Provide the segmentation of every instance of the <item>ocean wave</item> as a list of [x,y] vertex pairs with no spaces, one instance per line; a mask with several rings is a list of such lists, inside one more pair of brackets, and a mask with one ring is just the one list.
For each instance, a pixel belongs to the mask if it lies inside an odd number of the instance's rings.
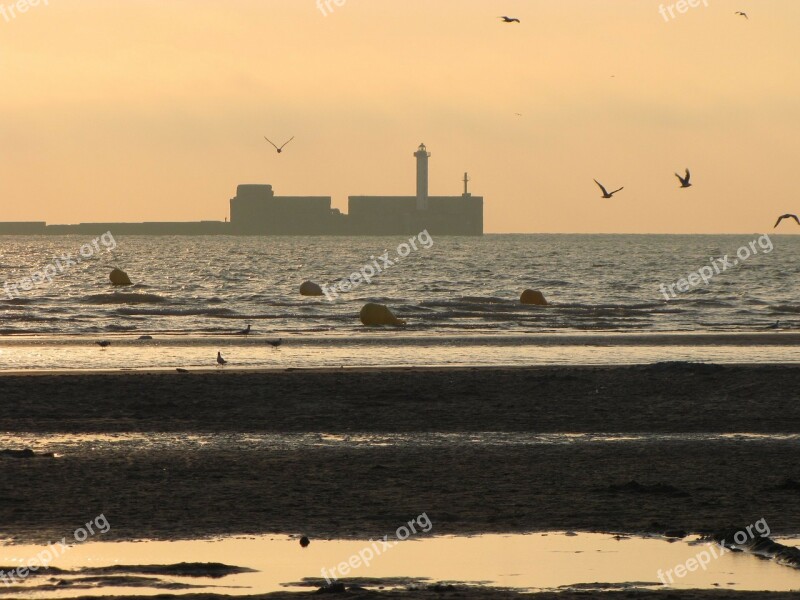
[[91,295],[83,298],[82,301],[88,304],[99,305],[124,304],[156,304],[166,302],[167,299],[156,294],[140,293],[131,293],[119,292],[117,293]]
[[242,317],[230,308],[174,308],[152,309],[121,308],[116,310],[116,314],[127,316],[200,316],[223,317]]
[[800,313],[800,305],[777,305],[775,306],[769,306],[770,312],[776,314],[796,314]]
[[36,300],[29,298],[24,298],[20,297],[18,298],[8,299],[6,298],[0,299],[0,305],[11,306],[24,306],[35,303]]

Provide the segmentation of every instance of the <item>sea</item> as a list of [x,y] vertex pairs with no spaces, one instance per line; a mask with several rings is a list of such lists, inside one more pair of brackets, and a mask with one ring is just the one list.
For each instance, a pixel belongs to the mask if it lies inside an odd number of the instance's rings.
[[[425,232],[407,237],[262,237],[114,236],[111,230],[103,236],[0,236],[0,370],[216,368],[216,352],[222,352],[230,368],[266,368],[647,363],[674,360],[729,362],[799,362],[800,355],[791,336],[800,323],[800,236],[753,233],[749,235],[486,235],[482,237],[436,237]],[[361,307],[370,301],[385,304],[406,324],[401,327],[364,327],[358,318]],[[520,293],[527,288],[542,291],[549,306],[521,305]],[[330,291],[328,296],[304,297],[298,292],[303,281],[313,281]],[[108,275],[117,266],[128,274],[134,285],[115,288]],[[112,342],[105,350],[94,343],[103,340]],[[250,324],[250,335],[236,334]],[[278,350],[267,343],[281,339]]]

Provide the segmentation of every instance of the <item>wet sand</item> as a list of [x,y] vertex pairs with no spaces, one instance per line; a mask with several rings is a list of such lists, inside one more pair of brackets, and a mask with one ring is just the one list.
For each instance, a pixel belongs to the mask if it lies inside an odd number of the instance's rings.
[[[253,372],[221,369],[211,372],[138,372],[12,375],[0,375],[0,432],[139,432],[162,431],[205,432],[239,431],[256,432],[443,432],[466,431],[583,432],[743,432],[760,433],[800,431],[800,405],[796,389],[800,365],[716,365],[666,363],[649,366],[594,367],[330,369]],[[742,348],[743,360],[758,347]]]
[[[800,366],[730,366],[667,364],[644,367],[557,367],[535,368],[343,370],[260,372],[72,374],[0,377],[0,430],[10,433],[45,433],[178,432],[188,440],[172,448],[102,444],[56,457],[15,458],[1,455],[0,514],[6,533],[18,541],[43,542],[60,538],[100,512],[113,524],[103,541],[151,538],[184,539],[226,534],[305,533],[317,538],[382,536],[423,511],[433,520],[433,534],[537,531],[559,529],[635,533],[709,532],[766,519],[775,535],[800,533],[800,493],[792,482],[800,481],[800,446],[796,440],[775,438],[702,440],[691,437],[563,444],[477,444],[462,434],[437,444],[408,444],[362,447],[348,445],[265,449],[226,443],[192,446],[191,433],[211,433],[223,440],[235,432],[268,433],[538,432],[679,433],[800,433],[800,405],[795,387]],[[349,594],[353,597],[411,598],[442,597],[438,591]],[[512,598],[512,592],[459,590],[445,597]],[[725,598],[732,592],[672,592],[672,598]],[[667,598],[665,594],[625,590],[625,598]],[[596,596],[596,592],[558,594],[559,600]],[[740,593],[737,597],[767,597]]]
[[[112,444],[55,458],[1,458],[4,476],[0,481],[0,518],[18,540],[37,541],[58,538],[102,511],[114,525],[108,539],[185,538],[223,534],[304,532],[317,537],[369,537],[388,533],[411,517],[427,511],[438,533],[518,532],[557,529],[627,532],[710,531],[766,518],[775,534],[800,533],[800,493],[785,481],[800,481],[800,448],[795,440],[717,440],[683,439],[561,445],[483,445],[459,437],[439,445],[352,446],[258,449],[231,445],[128,448]],[[779,366],[724,367],[680,364],[645,367],[276,372],[271,373],[137,374],[0,377],[0,393],[4,397],[0,429],[7,432],[234,432],[689,432],[799,432],[800,407],[794,387],[800,367]]]
[[[385,600],[442,599],[452,598],[498,600],[519,600],[525,598],[536,600],[586,600],[592,598],[601,598],[605,600],[673,600],[677,598],[684,600],[720,600],[734,598],[738,600],[796,600],[797,592],[774,593],[764,592],[734,592],[723,590],[681,590],[643,591],[633,590],[604,592],[586,591],[570,591],[524,594],[514,591],[482,588],[472,589],[458,587],[455,591],[437,591],[433,589],[406,591],[349,591],[345,594],[335,594],[331,597],[344,596],[348,598]],[[310,596],[319,597],[315,592],[301,593],[279,593],[263,595],[237,596],[241,600],[293,600]],[[176,595],[158,594],[158,599],[195,600],[221,600],[230,596],[202,594]],[[141,597],[127,597],[117,596],[115,600],[141,600]]]

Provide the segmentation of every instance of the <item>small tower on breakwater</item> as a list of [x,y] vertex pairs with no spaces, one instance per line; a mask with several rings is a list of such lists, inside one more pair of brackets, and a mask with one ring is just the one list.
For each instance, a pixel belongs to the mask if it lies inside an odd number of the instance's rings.
[[428,159],[431,155],[426,149],[425,145],[421,143],[418,149],[414,154],[417,160],[417,172],[416,205],[417,211],[428,210]]

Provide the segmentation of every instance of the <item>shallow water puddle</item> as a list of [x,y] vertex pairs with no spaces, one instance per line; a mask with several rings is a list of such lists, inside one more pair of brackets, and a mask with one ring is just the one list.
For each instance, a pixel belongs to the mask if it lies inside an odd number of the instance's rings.
[[[167,542],[150,541],[115,543],[93,542],[72,546],[49,565],[67,571],[28,577],[18,589],[6,587],[4,596],[48,598],[94,595],[214,592],[219,594],[242,595],[284,590],[306,591],[323,583],[325,575],[369,587],[403,587],[407,585],[447,582],[537,590],[600,582],[606,587],[660,587],[658,572],[666,572],[710,549],[710,545],[692,538],[671,543],[659,538],[619,538],[606,534],[544,534],[429,537],[421,533],[408,541],[383,543],[358,540],[311,540],[310,546],[302,549],[297,539],[280,536],[240,537],[206,540]],[[749,555],[732,552],[711,560],[705,570],[699,568],[674,581],[671,587],[785,591],[800,589],[800,571]],[[129,565],[174,565],[178,563],[221,563],[255,570],[213,578],[205,571],[195,578],[170,570],[96,570],[103,567]],[[4,568],[22,566],[45,546],[0,546],[0,564]],[[343,564],[349,562],[348,573],[342,577]],[[786,544],[797,545],[800,540],[781,540]]]

